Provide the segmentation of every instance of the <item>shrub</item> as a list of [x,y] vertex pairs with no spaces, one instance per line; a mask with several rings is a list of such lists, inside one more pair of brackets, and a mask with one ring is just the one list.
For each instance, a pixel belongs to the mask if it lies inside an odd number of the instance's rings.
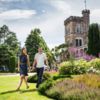
[[[29,76],[27,81],[30,83],[36,83],[37,81],[37,74],[36,74],[32,76]],[[47,80],[52,77],[50,75],[50,74],[46,72],[43,74],[43,81]]]
[[71,80],[64,80],[62,81],[62,80],[52,86],[51,88],[46,91],[46,95],[57,100],[99,100],[100,96],[99,94],[100,90],[98,89],[91,88],[86,85],[83,83],[79,83],[75,81]]
[[91,67],[86,71],[89,73],[100,74],[100,70],[97,69],[93,67]]
[[59,73],[62,75],[67,75],[70,74],[68,75],[73,74],[81,74],[86,73],[88,68],[90,68],[91,64],[90,66],[90,63],[82,59],[80,60],[76,60],[72,62],[70,61],[65,62],[61,63],[59,67],[61,67],[59,69]]
[[50,78],[51,78],[51,77],[50,73],[46,72],[43,74],[43,79],[46,80]]
[[73,62],[70,61],[62,62],[59,67],[59,71],[60,75],[65,75],[78,74],[83,74],[88,72],[91,73],[89,72],[94,73],[100,74],[100,59],[99,58],[95,58],[97,59],[94,59],[88,62],[88,61],[82,59],[73,61]]
[[42,94],[46,94],[46,92],[49,88],[53,86],[53,80],[51,79],[47,79],[49,80],[44,81],[39,87],[38,91]]
[[100,58],[96,59],[98,58],[94,59],[90,61],[91,65],[91,67],[96,68],[94,69],[100,70]]
[[60,69],[59,70],[59,74],[62,75],[68,75],[72,74],[72,70],[73,66],[71,62],[65,62],[61,63],[59,67]]
[[[39,88],[38,90],[39,92],[52,98],[58,100],[99,100],[100,96],[100,76],[95,74],[85,74],[83,75],[79,75],[72,78],[74,79],[67,79],[66,80],[67,75],[59,75],[53,76],[53,80],[52,78],[50,78],[42,83]],[[62,79],[63,78],[64,78],[66,79]],[[52,81],[55,80],[57,81]],[[58,79],[60,80],[57,80]]]
[[27,81],[30,83],[36,83],[37,81],[37,74],[35,74],[33,75],[28,77]]
[[87,60],[79,59],[81,60],[76,60],[75,62],[75,66],[73,70],[73,73],[76,74],[83,74],[87,72],[88,68],[90,68],[90,66],[91,66],[89,62],[85,61]]
[[73,80],[79,82],[80,83],[81,82],[89,86],[90,87],[96,88],[100,88],[100,75],[92,74],[84,74],[86,75],[81,75],[73,78]]
[[94,59],[89,62],[91,66],[87,71],[89,73],[93,73],[100,74],[100,58],[95,58],[97,59]]
[[65,78],[71,78],[71,75],[56,75],[58,76],[53,76],[53,80],[55,80]]

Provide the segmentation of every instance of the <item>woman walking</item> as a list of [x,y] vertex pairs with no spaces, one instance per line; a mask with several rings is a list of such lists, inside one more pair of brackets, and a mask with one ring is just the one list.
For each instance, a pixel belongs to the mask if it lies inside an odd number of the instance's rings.
[[28,56],[26,48],[22,48],[22,51],[18,61],[18,69],[20,72],[20,81],[18,85],[17,90],[19,90],[22,84],[22,83],[24,79],[24,81],[26,85],[27,90],[29,87],[27,81],[28,71],[28,67],[30,67],[30,65],[29,56]]

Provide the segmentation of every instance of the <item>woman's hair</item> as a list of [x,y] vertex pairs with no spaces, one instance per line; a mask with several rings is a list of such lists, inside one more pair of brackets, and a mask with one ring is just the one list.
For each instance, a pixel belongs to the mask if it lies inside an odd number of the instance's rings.
[[22,51],[27,48],[23,47],[21,51],[21,55],[27,55],[27,51],[26,50],[26,54]]

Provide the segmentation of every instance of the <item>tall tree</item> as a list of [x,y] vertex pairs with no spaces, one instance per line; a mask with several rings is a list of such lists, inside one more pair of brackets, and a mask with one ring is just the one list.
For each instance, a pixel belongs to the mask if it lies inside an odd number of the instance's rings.
[[15,33],[13,32],[9,32],[7,35],[7,37],[5,41],[5,45],[6,44],[10,47],[10,51],[11,50],[15,53],[17,53],[18,52],[19,44],[18,40]]
[[7,63],[7,66],[10,58],[10,56],[13,56],[13,53],[12,53],[7,45],[2,44],[1,46],[0,44],[0,65],[6,65]]
[[15,33],[10,31],[8,27],[9,26],[3,25],[4,26],[0,27],[0,65],[5,66],[7,66],[9,69],[9,71],[13,72],[15,69],[16,55],[18,51],[19,43]]
[[30,34],[29,35],[26,40],[25,45],[30,56],[30,58],[31,64],[33,62],[35,54],[38,52],[38,47],[42,47],[45,52],[46,52],[49,59],[49,62],[51,62],[53,58],[52,59],[53,56],[48,47],[46,43],[41,35],[41,33],[40,29],[39,29],[35,28],[37,29],[32,30]]
[[0,29],[0,44],[5,44],[9,46],[11,50],[15,52],[15,54],[18,50],[18,47],[19,43],[15,33],[10,31],[8,27],[9,26],[3,25]]
[[14,72],[15,71],[16,63],[16,58],[14,54],[10,49],[8,45],[2,44],[0,46],[0,67],[3,66],[3,67],[7,67],[8,68],[10,72]]
[[4,43],[6,38],[9,31],[9,30],[8,26],[4,25],[1,27],[0,28],[0,45],[2,43],[3,44]]
[[97,57],[98,57],[98,55],[100,52],[100,34],[99,25],[96,23],[92,24],[91,24],[89,28],[88,39],[89,40],[88,45],[88,53],[93,55]]

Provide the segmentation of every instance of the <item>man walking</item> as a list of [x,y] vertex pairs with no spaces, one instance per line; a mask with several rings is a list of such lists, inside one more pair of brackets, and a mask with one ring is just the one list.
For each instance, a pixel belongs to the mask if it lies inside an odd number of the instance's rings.
[[36,70],[38,79],[37,83],[36,88],[38,88],[42,81],[42,79],[44,68],[45,63],[48,67],[48,63],[47,58],[45,53],[43,53],[43,51],[41,47],[38,48],[38,53],[35,54],[34,62],[33,63],[33,67],[36,67]]

